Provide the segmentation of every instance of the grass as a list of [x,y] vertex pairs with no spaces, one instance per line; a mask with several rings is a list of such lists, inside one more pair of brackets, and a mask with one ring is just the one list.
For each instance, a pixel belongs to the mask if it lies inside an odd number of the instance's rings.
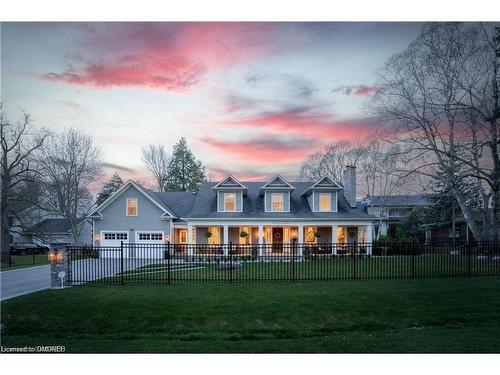
[[[217,258],[213,258],[209,261],[202,261],[191,263],[173,264],[170,278],[173,282],[180,281],[244,281],[289,280],[293,278],[297,280],[362,279],[449,276],[467,276],[470,270],[471,275],[500,275],[500,260],[480,260],[473,258],[469,260],[466,256],[439,255],[421,255],[414,258],[409,256],[377,257],[357,257],[354,264],[352,257],[320,257],[305,261],[290,262],[281,260],[277,256],[276,261],[242,262],[241,269],[231,271],[227,270],[220,270],[217,264]],[[137,284],[144,283],[163,283],[169,277],[165,271],[166,264],[164,260],[162,263],[146,265],[124,273],[124,282]],[[108,278],[107,283],[121,283],[121,276]],[[75,280],[84,279],[86,270],[82,270],[81,275],[75,271]]]
[[38,254],[33,257],[33,255],[17,255],[11,256],[11,263],[10,267],[2,264],[1,269],[3,271],[22,268],[38,266],[50,264],[49,263],[47,254]]
[[65,345],[68,352],[268,352],[334,353],[349,352],[500,352],[500,277],[484,277],[480,278],[458,278],[364,281],[342,281],[319,283],[210,284],[127,286],[81,286],[62,290],[44,291],[2,302],[2,346]]

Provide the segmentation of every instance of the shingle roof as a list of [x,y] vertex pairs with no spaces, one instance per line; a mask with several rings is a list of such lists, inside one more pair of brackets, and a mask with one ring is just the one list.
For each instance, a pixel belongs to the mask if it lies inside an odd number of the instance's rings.
[[370,206],[381,206],[379,205],[388,206],[426,206],[432,203],[434,196],[432,195],[389,195],[385,196],[374,196],[366,198],[363,203]]
[[[58,218],[56,219],[46,219],[32,227],[28,232],[31,233],[63,233],[67,232],[71,230],[71,226],[68,220],[63,218]],[[85,220],[81,217],[78,221],[78,224]]]
[[195,193],[191,192],[154,192],[154,197],[168,207],[179,217],[183,217],[188,214],[191,210],[196,197]]
[[183,217],[190,218],[267,218],[271,219],[288,218],[374,218],[366,213],[366,208],[360,204],[355,208],[350,208],[346,200],[343,195],[343,190],[339,190],[338,205],[338,212],[312,212],[306,197],[301,195],[305,190],[313,184],[312,182],[289,182],[296,189],[291,193],[290,212],[276,213],[265,212],[264,207],[264,197],[260,194],[260,187],[264,184],[261,182],[242,182],[248,189],[247,195],[243,199],[243,212],[217,212],[217,197],[216,193],[212,188],[216,183],[203,183],[198,193],[194,195],[195,199],[192,210]]

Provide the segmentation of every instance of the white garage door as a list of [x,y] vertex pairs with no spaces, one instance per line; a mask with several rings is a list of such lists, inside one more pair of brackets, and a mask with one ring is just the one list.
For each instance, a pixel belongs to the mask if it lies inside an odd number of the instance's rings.
[[164,232],[136,232],[136,243],[138,244],[135,255],[137,258],[156,259],[163,259],[164,255],[165,246],[164,245]]
[[[105,248],[101,250],[101,257],[121,257],[121,253],[120,248],[122,242],[125,244],[129,242],[128,239],[128,232],[120,231],[102,231],[101,234],[101,246],[105,247],[109,247],[109,249]],[[124,257],[127,257],[127,251],[125,248],[124,253]]]

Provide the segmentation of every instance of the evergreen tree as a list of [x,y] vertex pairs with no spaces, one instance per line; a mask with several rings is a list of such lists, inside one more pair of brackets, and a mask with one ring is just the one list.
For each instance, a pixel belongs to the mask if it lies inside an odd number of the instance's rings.
[[191,150],[187,146],[186,140],[183,136],[176,145],[174,145],[171,159],[169,165],[169,174],[167,182],[167,191],[195,191],[199,190],[200,186],[206,179],[205,172],[205,168],[199,160],[197,160]]
[[106,182],[103,186],[99,192],[97,196],[96,201],[97,206],[101,205],[104,201],[110,197],[113,193],[120,189],[123,185],[123,181],[119,175],[119,174],[115,172],[109,181]]

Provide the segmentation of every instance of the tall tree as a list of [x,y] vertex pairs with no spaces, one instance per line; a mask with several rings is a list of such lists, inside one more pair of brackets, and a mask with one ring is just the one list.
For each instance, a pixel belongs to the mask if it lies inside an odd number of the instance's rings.
[[101,174],[102,170],[101,151],[99,147],[95,146],[91,137],[74,129],[70,129],[54,137],[44,150],[42,161],[44,168],[42,205],[46,210],[62,216],[69,221],[74,240],[78,243],[83,226],[79,225],[82,219],[87,216],[89,212],[94,206],[92,195],[88,188]]
[[1,263],[9,263],[10,240],[8,220],[8,212],[9,202],[13,195],[13,190],[23,182],[32,180],[39,172],[36,165],[37,159],[37,155],[43,147],[49,132],[42,130],[36,131],[31,125],[31,119],[28,113],[24,113],[18,121],[14,123],[10,122],[4,113],[0,103],[0,136],[1,158],[1,190],[0,194],[1,238]]
[[169,177],[170,171],[170,165],[171,157],[163,145],[150,145],[147,147],[142,149],[142,160],[146,166],[151,172],[155,178],[159,191],[166,191],[167,187],[167,182]]
[[169,165],[169,173],[166,186],[168,191],[197,191],[206,179],[205,172],[205,168],[200,161],[196,159],[194,155],[187,145],[186,139],[183,137],[174,145],[171,159]]
[[105,201],[114,193],[120,189],[123,185],[123,181],[119,174],[115,172],[112,176],[102,187],[97,196],[96,201],[96,206],[101,205]]
[[[431,177],[437,186],[452,193],[462,212],[467,223],[477,239],[500,238],[500,156],[499,152],[500,100],[499,88],[500,54],[500,29],[491,25],[450,23],[430,24],[424,26],[420,35],[405,51],[392,57],[381,70],[378,84],[379,92],[375,95],[372,110],[394,130],[393,137],[402,147],[401,155],[405,155],[410,171]],[[482,219],[478,221],[476,212],[481,212]]]
[[301,164],[301,168],[299,174],[299,179],[306,181],[316,181],[323,176],[327,176],[335,181],[342,183],[343,173],[346,166],[360,166],[360,162],[366,154],[366,148],[362,145],[347,141],[338,141],[326,146],[324,150],[311,155]]

